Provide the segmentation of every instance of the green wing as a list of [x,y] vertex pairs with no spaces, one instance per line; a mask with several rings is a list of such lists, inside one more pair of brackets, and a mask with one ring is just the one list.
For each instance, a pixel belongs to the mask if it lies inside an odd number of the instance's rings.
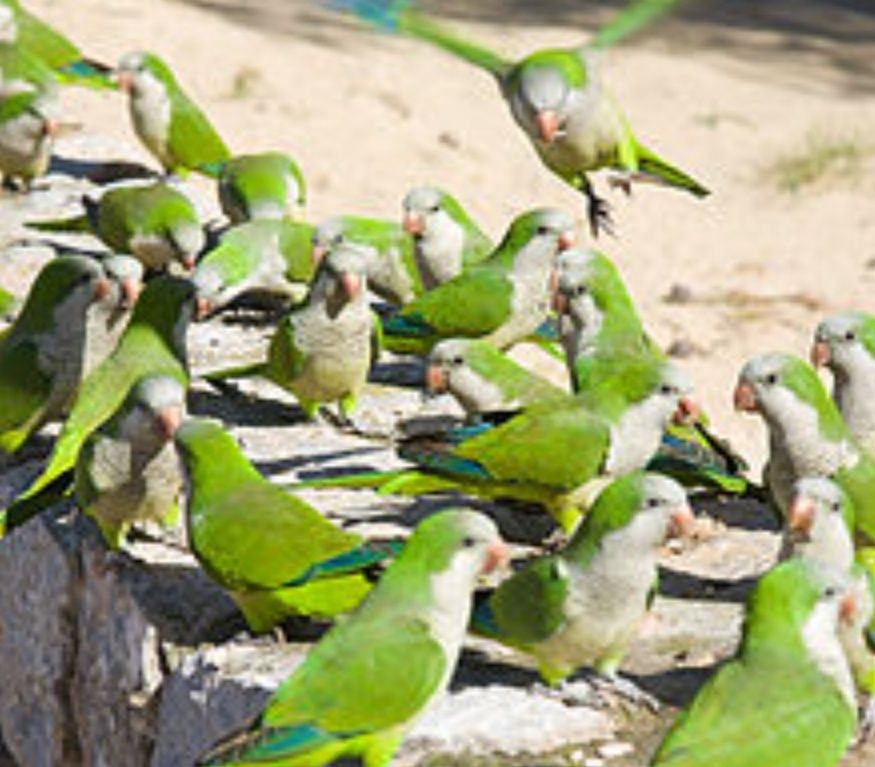
[[558,406],[553,403],[545,403],[531,408],[500,426],[463,442],[454,452],[458,456],[475,461],[487,470],[492,480],[535,484],[566,492],[573,490],[600,474],[609,447],[610,431],[605,422],[582,409],[576,403]]
[[225,144],[201,110],[183,92],[174,93],[168,141],[168,147],[177,165],[186,168],[195,169],[199,166],[225,162],[230,158],[230,153]]
[[501,326],[510,317],[513,285],[502,271],[492,268],[473,268],[418,298],[385,324],[387,335],[436,335],[440,337],[477,337],[489,334]]
[[81,51],[67,38],[22,8],[16,12],[16,20],[18,27],[18,44],[26,50],[41,59],[52,69],[60,69],[82,58]]
[[361,539],[334,526],[308,504],[266,481],[258,482],[253,481],[238,485],[211,502],[209,508],[200,513],[192,538],[192,546],[205,567],[222,583],[229,588],[277,588],[299,576],[315,563],[331,558],[360,544]]
[[833,767],[844,753],[855,731],[855,714],[835,686],[808,661],[778,650],[760,655],[754,662],[739,659],[723,666],[700,691],[689,710],[681,715],[660,747],[652,764],[659,767]]
[[315,266],[312,256],[312,241],[314,230],[312,225],[286,218],[282,220],[279,238],[279,250],[287,266],[285,276],[290,282],[310,282],[315,274]]
[[295,344],[295,337],[294,314],[282,319],[275,332],[270,343],[265,371],[267,377],[281,386],[285,386],[287,381],[302,374],[306,359],[305,353]]
[[51,390],[51,379],[40,371],[37,362],[37,346],[32,341],[22,341],[0,351],[0,451],[14,452],[21,446],[39,420]]
[[871,491],[875,484],[875,463],[869,455],[862,455],[853,467],[840,469],[833,478],[849,496],[855,512],[855,527],[863,533],[871,541],[875,541],[875,494]]
[[490,599],[488,603],[496,629],[495,636],[503,641],[522,646],[534,644],[548,639],[564,622],[564,606],[569,586],[567,576],[558,556],[537,559],[500,585]]

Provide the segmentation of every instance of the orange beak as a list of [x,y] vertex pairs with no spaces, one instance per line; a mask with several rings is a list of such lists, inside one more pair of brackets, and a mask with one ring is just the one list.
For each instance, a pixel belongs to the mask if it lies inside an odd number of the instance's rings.
[[412,235],[420,235],[424,233],[425,227],[424,217],[417,213],[406,211],[403,220],[403,227],[406,232]]
[[130,72],[124,71],[120,71],[116,73],[115,80],[120,90],[124,92],[129,92],[133,90],[134,80],[133,76]]
[[311,256],[312,262],[316,267],[320,264],[326,253],[327,249],[324,245],[313,243],[311,252]]
[[340,282],[343,290],[347,298],[351,301],[355,299],[361,292],[362,287],[361,280],[358,276],[348,273],[344,273],[340,275]]
[[829,364],[831,360],[831,351],[829,345],[823,341],[815,341],[810,352],[810,358],[812,365],[816,368],[824,366]]
[[853,592],[850,591],[841,598],[839,605],[839,617],[842,622],[847,625],[853,625],[857,614],[857,601]]
[[576,237],[574,232],[569,230],[561,233],[559,237],[558,242],[560,252],[570,249],[574,246]]
[[563,293],[557,289],[558,290],[553,291],[551,301],[551,309],[561,316],[568,312],[569,304],[568,297]]
[[209,299],[202,297],[197,297],[195,300],[195,319],[198,321],[202,321],[210,314],[213,309],[213,304]]
[[673,422],[677,425],[682,425],[695,423],[701,417],[701,409],[692,397],[688,396],[682,396],[678,402],[675,412],[672,418]]
[[695,517],[690,506],[680,506],[671,513],[668,529],[667,538],[687,538],[691,536],[695,526]]
[[46,119],[43,126],[43,132],[45,136],[52,137],[57,137],[60,131],[60,124],[58,121],[50,119]]
[[121,281],[122,299],[122,305],[125,309],[133,307],[137,300],[142,289],[142,284],[137,280],[130,278],[126,278]]
[[754,413],[759,411],[756,393],[752,385],[746,382],[742,381],[737,384],[735,389],[733,399],[734,407],[737,411]]
[[554,141],[559,129],[559,122],[558,117],[554,111],[550,110],[545,110],[535,113],[535,121],[539,137],[544,143],[550,144]]
[[449,385],[448,378],[445,370],[438,365],[434,364],[427,367],[425,377],[425,383],[428,391],[434,393],[442,393],[447,391]]
[[184,268],[188,271],[192,271],[196,265],[196,257],[192,255],[184,255],[180,260],[180,262]]
[[811,531],[814,523],[815,511],[815,506],[813,502],[810,498],[802,496],[797,496],[793,500],[788,511],[787,524],[790,531],[805,539],[810,539]]
[[507,544],[500,538],[490,543],[487,548],[486,555],[481,571],[482,575],[492,572],[500,567],[506,567],[510,560],[510,551]]
[[161,409],[157,413],[157,417],[161,434],[168,440],[173,438],[182,421],[183,416],[182,409],[176,406],[172,406]]
[[95,282],[93,297],[94,295],[94,301],[101,301],[108,296],[111,290],[111,285],[109,279],[105,277],[102,277]]

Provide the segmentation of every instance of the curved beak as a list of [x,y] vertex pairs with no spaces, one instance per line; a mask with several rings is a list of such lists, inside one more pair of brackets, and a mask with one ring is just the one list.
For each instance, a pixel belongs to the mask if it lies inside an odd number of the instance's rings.
[[688,425],[696,422],[701,417],[701,409],[691,396],[685,395],[680,398],[672,418],[673,423],[677,425]]
[[191,271],[195,268],[196,264],[196,256],[189,254],[185,254],[180,256],[180,262],[186,271]]
[[816,368],[818,368],[829,364],[831,360],[831,350],[829,344],[823,341],[817,340],[812,346],[810,353],[810,358],[812,365]]
[[344,293],[348,300],[352,301],[361,293],[362,287],[362,281],[357,275],[346,272],[340,275],[339,280]]
[[754,413],[759,411],[759,407],[755,390],[751,384],[742,380],[736,386],[733,397],[734,409],[741,412],[749,412]]
[[168,441],[173,438],[181,423],[183,418],[182,408],[176,406],[168,406],[157,411],[157,419],[161,433]]
[[203,320],[213,311],[213,303],[207,298],[199,296],[195,300],[195,318],[198,322]]
[[406,232],[414,236],[423,234],[425,229],[425,223],[424,218],[421,214],[408,211],[406,211],[403,220],[403,227]]
[[499,537],[487,547],[485,560],[481,569],[481,574],[487,574],[501,567],[502,568],[507,566],[510,560],[510,550],[506,543]]
[[425,379],[425,384],[428,391],[432,393],[442,393],[447,391],[449,387],[448,376],[446,370],[439,365],[435,364],[431,364],[426,368]]
[[691,508],[687,505],[676,508],[669,517],[669,523],[667,533],[667,538],[687,538],[691,536],[695,527],[695,517]]
[[124,71],[115,71],[114,80],[120,90],[124,92],[129,92],[133,90],[134,80],[133,76],[130,72]]
[[43,132],[45,136],[56,138],[59,135],[61,127],[60,123],[56,120],[46,118],[43,124]]
[[796,496],[791,503],[787,516],[787,527],[797,537],[804,540],[810,540],[812,530],[815,516],[815,506],[813,501],[809,498],[805,496]]
[[326,254],[327,249],[323,244],[312,243],[311,258],[314,266],[318,266]]
[[108,296],[111,290],[111,284],[108,278],[102,277],[95,282],[93,296],[95,301],[101,301]]
[[571,230],[567,230],[562,232],[559,236],[558,243],[560,252],[570,249],[574,246],[576,238],[575,232]]
[[559,130],[559,120],[555,111],[549,110],[544,110],[536,113],[534,118],[539,137],[543,143],[552,144]]
[[142,289],[142,283],[138,280],[130,278],[124,278],[121,282],[121,286],[122,298],[121,307],[129,309],[134,306],[139,296]]
[[846,625],[853,626],[858,611],[856,595],[850,590],[843,595],[839,603],[839,620]]

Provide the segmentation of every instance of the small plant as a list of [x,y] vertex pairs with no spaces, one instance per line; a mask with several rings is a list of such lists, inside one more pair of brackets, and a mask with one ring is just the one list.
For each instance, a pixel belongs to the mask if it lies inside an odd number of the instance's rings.
[[766,169],[766,174],[781,191],[794,193],[802,188],[826,179],[856,179],[861,175],[863,161],[872,150],[857,137],[837,137],[818,132],[811,132],[807,137],[802,148],[777,157]]

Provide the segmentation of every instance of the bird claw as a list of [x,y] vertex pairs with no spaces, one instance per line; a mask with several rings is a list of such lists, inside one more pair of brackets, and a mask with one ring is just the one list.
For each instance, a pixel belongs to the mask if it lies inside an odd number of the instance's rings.
[[588,200],[588,208],[587,213],[589,225],[593,236],[597,238],[602,231],[611,236],[615,236],[615,232],[614,223],[612,218],[610,205],[602,198],[598,197],[592,190],[586,192]]
[[627,196],[631,197],[632,193],[632,184],[634,179],[631,173],[626,172],[613,174],[608,177],[608,184],[611,189],[621,189]]
[[535,694],[571,707],[585,707],[602,709],[607,708],[608,703],[592,686],[578,683],[570,683],[563,681],[557,686],[548,686],[540,682],[535,684],[532,689]]
[[858,727],[855,737],[850,746],[851,749],[857,749],[868,740],[875,728],[875,696],[868,696],[865,703],[860,706],[858,716]]
[[658,713],[661,709],[661,704],[654,696],[642,689],[632,681],[618,675],[606,676],[595,675],[590,682],[597,694],[609,693],[622,698],[637,706],[644,706],[654,713]]

